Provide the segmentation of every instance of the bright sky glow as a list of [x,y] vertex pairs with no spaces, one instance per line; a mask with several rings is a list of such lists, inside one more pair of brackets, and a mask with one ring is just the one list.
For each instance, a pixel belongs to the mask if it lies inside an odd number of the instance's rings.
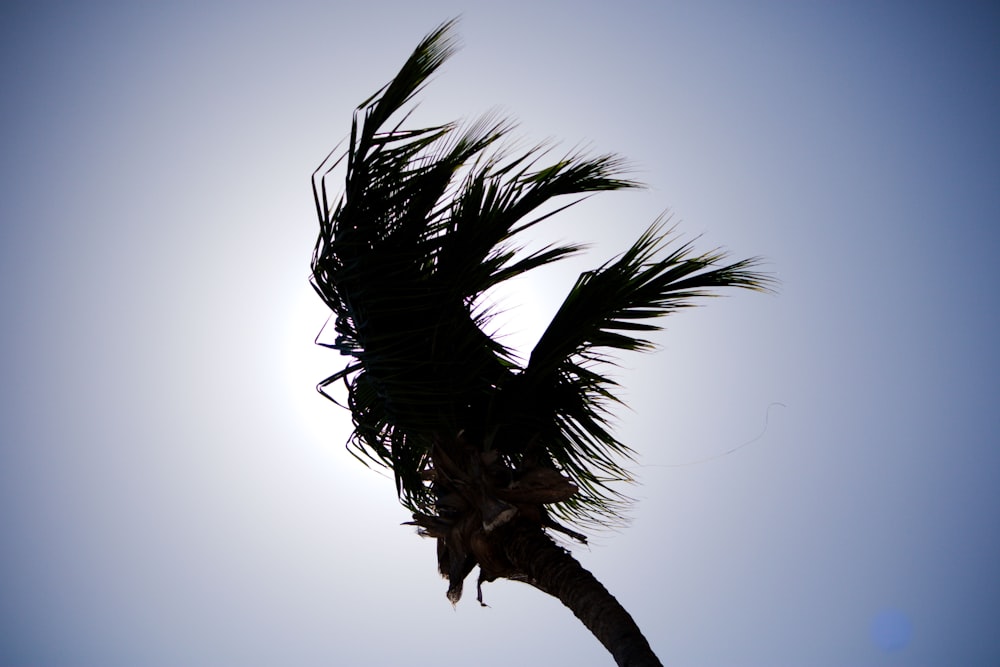
[[[640,453],[632,526],[575,552],[635,616],[666,665],[992,666],[1000,655],[1000,480],[996,257],[1000,255],[1000,100],[996,84],[1000,19],[991,3],[506,2],[228,3],[11,5],[0,22],[3,150],[0,154],[0,297],[4,314],[0,364],[0,665],[144,666],[275,665],[609,665],[607,655],[562,605],[525,586],[502,581],[485,587],[487,610],[466,599],[453,611],[435,569],[433,544],[415,537],[386,477],[366,470],[344,450],[350,420],[313,389],[345,359],[311,344],[326,315],[306,280],[316,227],[308,179],[315,165],[348,131],[353,108],[389,78],[426,30],[461,12],[463,49],[423,93],[417,121],[441,122],[501,108],[515,116],[528,143],[551,138],[629,157],[649,191],[598,196],[530,233],[532,245],[564,240],[592,243],[591,252],[496,296],[514,309],[498,319],[517,346],[527,349],[578,274],[618,254],[665,209],[673,210],[681,238],[743,256],[763,255],[782,284],[777,297],[739,293],[669,318],[655,355],[625,357],[618,372],[628,401],[619,434]],[[664,467],[713,457],[759,435],[767,416],[767,431],[748,446],[706,464]]]

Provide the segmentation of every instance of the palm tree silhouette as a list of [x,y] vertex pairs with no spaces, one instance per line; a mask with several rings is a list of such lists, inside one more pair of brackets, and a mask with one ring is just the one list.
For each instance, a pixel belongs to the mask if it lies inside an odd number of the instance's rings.
[[[448,581],[447,598],[457,603],[466,577],[478,565],[478,585],[501,578],[523,581],[562,600],[609,650],[619,665],[660,665],[631,616],[600,583],[549,535],[555,530],[583,543],[582,529],[619,522],[628,501],[616,484],[630,479],[626,466],[633,451],[614,437],[608,425],[616,383],[599,371],[615,350],[650,350],[651,344],[640,336],[659,328],[648,320],[673,312],[724,286],[766,290],[769,280],[756,271],[756,259],[727,263],[723,253],[695,254],[689,244],[669,249],[670,234],[661,218],[621,256],[579,277],[525,362],[485,331],[490,314],[480,298],[497,284],[580,251],[579,244],[553,245],[528,254],[511,239],[580,199],[543,209],[556,198],[638,186],[622,176],[625,164],[615,155],[591,157],[578,153],[540,165],[547,152],[540,146],[515,155],[502,144],[512,123],[489,115],[463,128],[453,123],[416,129],[403,128],[406,117],[390,123],[455,49],[452,20],[426,35],[395,77],[355,111],[347,150],[335,160],[333,151],[312,176],[320,233],[312,258],[313,286],[332,312],[337,338],[331,347],[352,358],[345,368],[319,384],[325,396],[331,384],[342,380],[355,427],[348,446],[360,460],[392,469],[399,499],[412,512],[419,534],[436,539],[439,570]],[[346,158],[344,192],[331,203],[324,180]]]

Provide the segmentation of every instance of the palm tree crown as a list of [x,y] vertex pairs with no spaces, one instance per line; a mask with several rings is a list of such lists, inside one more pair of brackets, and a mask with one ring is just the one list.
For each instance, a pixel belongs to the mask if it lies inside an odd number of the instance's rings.
[[[630,477],[625,465],[632,451],[612,435],[608,422],[617,384],[600,371],[615,350],[650,350],[646,334],[659,328],[651,322],[723,287],[766,289],[769,281],[756,271],[757,260],[727,262],[722,252],[695,253],[689,244],[671,249],[663,220],[656,221],[622,256],[580,276],[524,363],[485,330],[489,315],[480,298],[500,282],[581,251],[580,244],[551,245],[530,254],[514,241],[518,235],[593,192],[637,187],[623,175],[625,163],[615,155],[587,156],[578,152],[548,163],[542,146],[515,155],[504,145],[512,124],[491,114],[466,126],[453,123],[415,129],[403,127],[408,116],[393,120],[456,48],[449,21],[425,37],[392,81],[356,109],[345,153],[328,156],[312,178],[321,231],[312,258],[313,286],[332,311],[337,338],[331,346],[352,359],[346,367],[319,384],[324,393],[333,382],[344,381],[355,428],[349,444],[360,459],[392,468],[400,500],[411,510],[422,533],[438,538],[441,572],[451,579],[450,595],[457,599],[463,577],[478,563],[487,579],[504,575],[500,564],[491,570],[490,556],[475,547],[477,539],[517,516],[582,539],[580,534],[555,522],[553,516],[578,525],[606,524],[619,518],[624,499],[614,484]],[[325,180],[338,165],[346,170],[343,193],[331,202]]]

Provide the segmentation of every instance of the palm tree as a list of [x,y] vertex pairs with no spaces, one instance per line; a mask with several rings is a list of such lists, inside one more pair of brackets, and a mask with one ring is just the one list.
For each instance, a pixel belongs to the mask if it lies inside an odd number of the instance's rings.
[[[393,79],[356,109],[347,150],[335,160],[333,151],[312,176],[320,233],[312,258],[313,286],[332,312],[337,338],[331,347],[352,358],[345,368],[318,385],[325,396],[331,384],[342,380],[355,427],[347,446],[362,462],[391,468],[400,502],[411,511],[419,534],[436,539],[439,571],[448,581],[447,598],[457,603],[466,577],[478,565],[478,585],[500,578],[522,581],[558,598],[575,613],[622,666],[661,665],[631,617],[599,581],[551,537],[552,530],[584,543],[583,528],[615,524],[628,502],[616,485],[630,478],[626,466],[633,451],[614,437],[608,426],[616,383],[600,372],[615,350],[649,350],[652,344],[640,337],[658,328],[648,320],[668,314],[721,287],[766,289],[768,280],[755,271],[755,259],[726,263],[723,253],[694,254],[689,244],[669,249],[670,234],[661,218],[618,258],[580,276],[525,362],[486,331],[490,313],[481,298],[498,283],[579,252],[579,244],[554,245],[528,253],[511,239],[592,192],[632,188],[638,184],[623,177],[624,161],[613,155],[591,157],[578,153],[540,165],[548,152],[540,146],[516,155],[502,143],[513,126],[502,118],[487,116],[464,127],[453,123],[411,130],[393,119],[456,48],[451,21],[426,36]],[[328,198],[325,178],[346,158],[345,188],[334,202]]]

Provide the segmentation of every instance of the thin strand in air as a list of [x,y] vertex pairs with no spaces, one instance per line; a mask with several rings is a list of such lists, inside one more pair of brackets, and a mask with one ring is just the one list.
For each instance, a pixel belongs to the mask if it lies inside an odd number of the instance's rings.
[[753,438],[728,450],[712,456],[698,460],[681,463],[667,464],[640,464],[640,467],[652,467],[671,468],[692,466],[707,463],[732,454],[749,445],[754,443],[762,438],[768,430],[770,412],[772,407],[776,406],[787,408],[786,404],[779,402],[772,402],[767,407],[765,414],[764,424],[760,433]]

